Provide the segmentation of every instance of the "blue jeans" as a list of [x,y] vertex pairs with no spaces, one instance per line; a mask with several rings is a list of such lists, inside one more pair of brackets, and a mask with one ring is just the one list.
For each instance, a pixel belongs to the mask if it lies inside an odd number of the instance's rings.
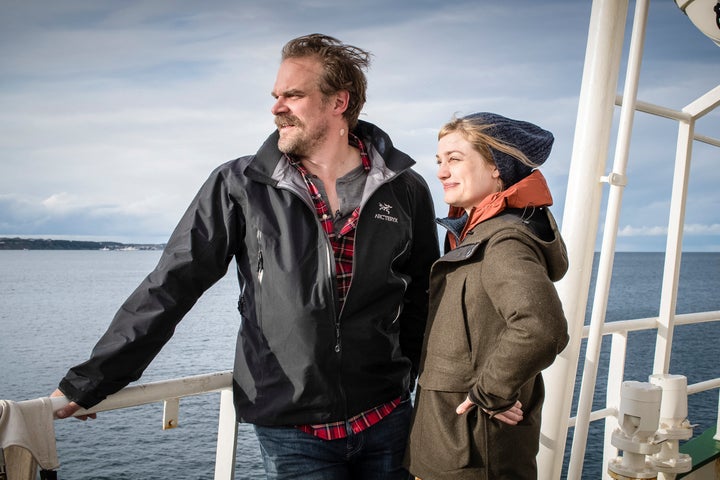
[[264,465],[268,480],[288,480],[292,479],[317,480],[408,480],[408,472],[403,468],[402,463],[408,435],[412,408],[409,400],[405,400],[388,415],[376,424],[358,434],[353,434],[343,439],[331,440],[324,440],[291,427],[270,427],[254,426],[260,444]]

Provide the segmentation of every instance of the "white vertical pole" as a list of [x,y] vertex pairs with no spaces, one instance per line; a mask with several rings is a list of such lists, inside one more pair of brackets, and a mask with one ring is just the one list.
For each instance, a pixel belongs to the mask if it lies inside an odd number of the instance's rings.
[[695,121],[720,106],[720,85],[714,88],[684,108],[683,112],[689,115],[689,119],[683,118],[679,120],[678,136],[671,202],[669,218],[664,271],[658,322],[658,330],[653,370],[654,374],[668,374],[670,361],[677,295],[682,248],[684,220],[693,143]]
[[625,361],[627,356],[627,349],[628,331],[613,333],[612,337],[608,373],[606,397],[606,405],[614,409],[616,414],[605,418],[604,427],[603,459],[600,472],[590,472],[600,478],[608,479],[607,466],[611,458],[617,457],[618,451],[616,447],[612,444],[612,435],[614,431],[618,426],[617,412],[619,408],[622,387],[622,383],[624,379]]
[[689,121],[681,120],[679,124],[674,174],[665,257],[665,261],[661,294],[653,371],[654,374],[668,374],[669,370],[677,295],[682,249],[682,240],[690,165],[694,128],[694,118]]
[[571,459],[568,469],[568,478],[581,478],[589,428],[589,419],[592,408],[602,340],[602,328],[604,324],[609,294],[620,213],[629,153],[643,50],[649,4],[649,0],[638,0],[636,4],[625,79],[625,84],[612,173],[608,176],[609,194],[594,297],[581,386],[578,403],[572,447]]
[[214,480],[234,480],[238,428],[233,401],[233,394],[232,390],[222,390],[221,393],[216,455]]
[[720,441],[720,390],[717,392],[719,393],[718,404],[718,410],[716,426],[716,433],[713,437],[715,441]]
[[610,136],[628,5],[628,0],[593,0],[583,75],[562,228],[562,233],[568,248],[570,270],[557,286],[569,324],[570,343],[545,373],[547,397],[544,404],[543,415],[547,420],[542,422],[540,449],[538,456],[539,478],[543,480],[560,480],[573,393],[590,282],[602,192],[600,179],[604,172]]

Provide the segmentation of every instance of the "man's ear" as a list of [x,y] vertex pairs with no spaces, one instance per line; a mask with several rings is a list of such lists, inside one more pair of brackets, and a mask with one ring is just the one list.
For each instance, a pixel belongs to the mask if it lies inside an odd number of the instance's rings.
[[343,113],[348,109],[350,96],[349,92],[345,90],[341,90],[335,94],[334,109],[339,113]]

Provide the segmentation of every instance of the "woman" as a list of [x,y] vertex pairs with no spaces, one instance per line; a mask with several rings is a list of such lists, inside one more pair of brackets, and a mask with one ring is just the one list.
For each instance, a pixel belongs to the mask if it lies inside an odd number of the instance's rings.
[[478,113],[453,120],[442,128],[438,137],[438,177],[444,189],[444,201],[450,205],[449,217],[438,222],[448,229],[445,246],[446,253],[431,269],[430,308],[412,429],[406,459],[410,472],[423,480],[466,479],[534,479],[538,475],[535,459],[538,450],[544,389],[540,371],[549,366],[568,342],[567,325],[553,282],[559,280],[567,270],[567,253],[554,219],[547,208],[553,201],[544,178],[536,168],[548,158],[554,138],[551,133],[533,124],[490,113]]

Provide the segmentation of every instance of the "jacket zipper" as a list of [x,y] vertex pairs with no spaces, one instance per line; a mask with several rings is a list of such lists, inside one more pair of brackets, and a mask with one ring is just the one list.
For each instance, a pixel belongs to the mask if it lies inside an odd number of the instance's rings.
[[[333,292],[333,298],[337,297],[337,290],[333,288],[332,275],[333,269],[332,262],[334,261],[334,257],[332,253],[332,247],[329,240],[326,237],[326,253],[328,277],[330,288]],[[339,315],[335,307],[335,301],[333,301],[333,308],[332,312],[335,329],[335,344],[334,349],[335,353],[340,354],[341,350],[341,335]],[[320,234],[327,236],[324,231]]]
[[261,245],[262,234],[260,230],[258,230],[257,233],[258,248],[257,263],[257,274],[258,282],[261,286],[263,277],[264,269],[263,264],[262,243]]

